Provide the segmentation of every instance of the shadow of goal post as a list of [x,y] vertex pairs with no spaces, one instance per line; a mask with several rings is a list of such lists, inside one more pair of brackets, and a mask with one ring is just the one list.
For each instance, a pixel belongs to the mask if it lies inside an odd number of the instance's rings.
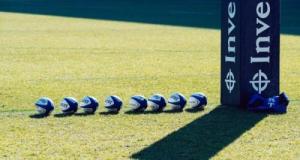
[[279,94],[279,76],[280,40],[280,0],[222,0],[221,33],[221,104],[226,105],[245,106],[250,96],[256,93],[262,94],[264,96],[273,96]]

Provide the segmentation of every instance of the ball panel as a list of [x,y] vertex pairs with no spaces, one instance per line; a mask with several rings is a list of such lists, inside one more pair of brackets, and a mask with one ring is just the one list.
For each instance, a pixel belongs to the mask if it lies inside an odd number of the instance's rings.
[[78,103],[76,99],[72,97],[67,97],[63,99],[60,104],[62,112],[65,113],[73,113],[77,112],[78,107]]
[[132,98],[131,98],[129,102],[129,106],[130,106],[132,110],[136,110],[137,109],[141,106],[139,102],[136,100]]
[[38,107],[37,105],[36,110],[38,113],[39,114],[44,114],[48,111],[47,110],[39,106]]
[[193,94],[190,96],[189,102],[191,107],[194,108],[204,108],[207,104],[207,99],[205,95],[206,94],[200,93],[202,92],[198,92]]
[[39,98],[36,102],[35,105],[36,107],[36,111],[39,113],[37,114],[42,114],[49,115],[54,109],[54,105],[53,101],[49,98],[45,97],[41,97],[43,98]]
[[159,109],[160,107],[158,104],[151,101],[149,101],[148,104],[151,108],[154,112],[155,111]]
[[121,108],[123,104],[123,103],[120,97],[113,95],[114,96],[110,96],[106,98],[104,106],[106,107],[109,112],[118,112]]
[[129,105],[133,111],[143,111],[147,108],[148,104],[147,106],[147,101],[145,97],[141,95],[135,95],[137,96],[133,96],[130,98]]
[[90,96],[85,96],[81,101],[80,107],[82,108],[85,113],[94,113],[98,108],[99,104],[98,100],[94,97]]
[[196,98],[192,96],[191,98],[190,96],[189,102],[191,107],[193,108],[197,107],[200,103],[200,101]]
[[168,102],[173,110],[181,110],[185,107],[186,103],[186,98],[180,93],[176,93],[172,94],[168,100]]
[[154,112],[155,111],[161,111],[165,108],[166,104],[166,101],[163,95],[159,94],[155,94],[151,96],[148,100],[148,104]]

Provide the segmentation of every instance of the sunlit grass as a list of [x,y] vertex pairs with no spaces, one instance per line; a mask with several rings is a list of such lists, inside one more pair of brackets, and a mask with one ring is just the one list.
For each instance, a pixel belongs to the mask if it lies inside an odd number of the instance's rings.
[[[57,159],[61,158],[96,159],[127,159],[133,154],[150,145],[214,109],[219,104],[220,40],[220,32],[215,30],[135,23],[56,17],[6,13],[0,12],[0,141],[0,158],[17,159]],[[300,138],[299,118],[300,82],[300,54],[300,36],[283,36],[282,41],[281,89],[287,92],[292,100],[288,114],[284,115],[270,115],[244,134],[238,139],[216,155],[215,159],[294,159],[299,158]],[[100,99],[100,111],[104,111],[103,106],[103,101],[105,97],[112,94],[117,94],[124,100],[125,106],[119,115],[95,115],[84,117],[76,116],[61,118],[51,116],[45,119],[32,119],[27,117],[34,112],[33,102],[41,96],[47,96],[53,99],[57,105],[64,96],[73,96],[79,99],[86,95],[92,95]],[[157,92],[164,94],[167,98],[174,91],[179,91],[186,95],[199,91],[206,93],[209,100],[209,107],[203,112],[195,113],[128,115],[123,112],[128,110],[127,103],[129,97],[135,94],[141,94],[148,96]],[[55,113],[60,112],[57,106]]]

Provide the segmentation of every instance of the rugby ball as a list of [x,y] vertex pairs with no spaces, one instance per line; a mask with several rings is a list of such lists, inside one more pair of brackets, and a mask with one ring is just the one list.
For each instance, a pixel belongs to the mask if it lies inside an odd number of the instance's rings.
[[148,100],[148,105],[151,107],[152,111],[163,111],[163,110],[166,106],[166,101],[163,95],[159,94],[155,94],[151,96]]
[[78,103],[76,99],[72,97],[65,97],[61,102],[60,104],[62,112],[67,114],[71,114],[77,112],[78,108]]
[[133,96],[130,98],[129,105],[131,107],[132,111],[143,111],[147,108],[148,104],[147,106],[147,100],[144,96],[140,95],[136,95],[134,96]]
[[90,96],[86,96],[81,100],[80,107],[83,109],[84,113],[90,114],[95,113],[95,112],[97,109],[99,105],[99,104],[98,100],[94,97]]
[[195,93],[191,95],[189,99],[189,103],[191,107],[191,108],[196,109],[203,109],[207,104],[207,97],[205,96],[206,95],[200,92],[197,93]]
[[39,113],[37,114],[45,115],[49,115],[54,109],[54,104],[52,100],[50,98],[46,97],[42,97],[35,102],[36,110]]
[[174,110],[183,110],[183,109],[185,106],[187,102],[187,101],[184,95],[180,93],[176,92],[178,93],[173,93],[168,100],[168,102],[170,105],[173,111]]
[[107,97],[105,101],[104,106],[109,112],[119,112],[119,111],[121,108],[123,104],[123,103],[121,98],[115,95],[114,95]]

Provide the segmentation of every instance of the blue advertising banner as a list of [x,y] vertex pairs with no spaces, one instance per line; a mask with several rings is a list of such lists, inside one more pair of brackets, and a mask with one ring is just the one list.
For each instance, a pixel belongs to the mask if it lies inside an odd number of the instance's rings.
[[221,104],[226,105],[245,106],[250,96],[257,93],[267,97],[273,96],[279,94],[279,76],[280,28],[280,0],[222,0],[221,52]]

